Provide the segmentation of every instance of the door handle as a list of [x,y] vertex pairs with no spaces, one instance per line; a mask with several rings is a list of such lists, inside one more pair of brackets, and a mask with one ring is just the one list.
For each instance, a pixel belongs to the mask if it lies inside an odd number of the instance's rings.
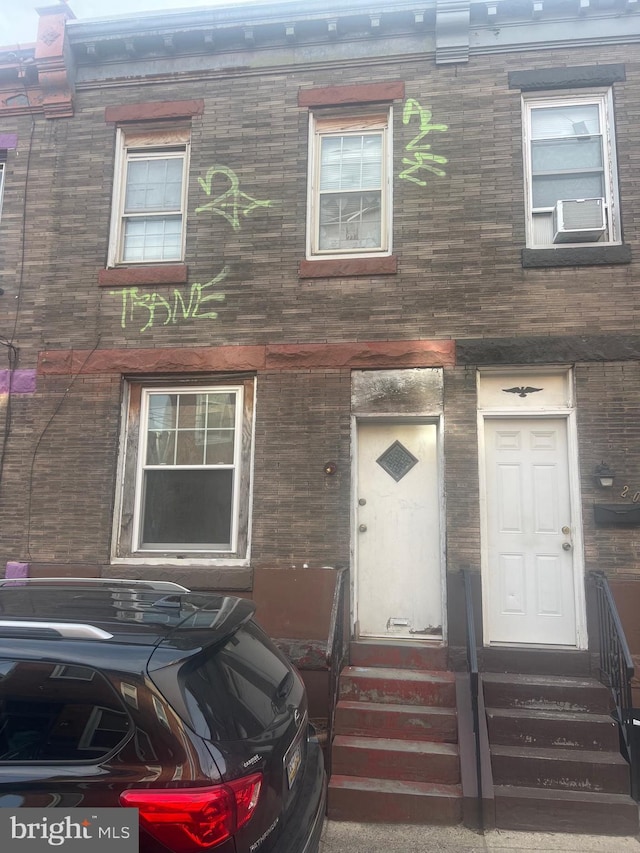
[[567,542],[563,542],[562,545],[563,550],[566,551],[570,551],[572,547],[571,543]]
[[358,530],[362,533],[367,531],[367,525],[365,524],[360,524]]

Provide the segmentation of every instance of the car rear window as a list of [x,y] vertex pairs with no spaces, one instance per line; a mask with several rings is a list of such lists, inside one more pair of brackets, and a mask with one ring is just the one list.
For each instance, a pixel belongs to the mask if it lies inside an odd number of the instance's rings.
[[194,729],[205,738],[218,741],[233,741],[257,737],[270,727],[276,716],[282,713],[285,699],[292,689],[297,677],[291,667],[256,625],[251,622],[243,626],[226,642],[183,666],[179,676],[184,701]]
[[129,735],[130,719],[118,696],[103,675],[89,667],[49,662],[0,659],[0,762],[79,761],[97,761],[114,749]]

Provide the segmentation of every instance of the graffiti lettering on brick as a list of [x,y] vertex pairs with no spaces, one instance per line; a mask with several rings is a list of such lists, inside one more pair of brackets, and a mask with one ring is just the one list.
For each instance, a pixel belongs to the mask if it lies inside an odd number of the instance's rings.
[[225,301],[224,293],[210,290],[226,278],[229,270],[226,266],[219,274],[205,284],[194,283],[189,287],[173,290],[172,296],[168,298],[157,292],[148,292],[135,287],[125,288],[120,291],[111,291],[111,295],[119,295],[122,301],[121,326],[125,330],[141,313],[145,321],[139,332],[144,332],[153,327],[157,321],[161,320],[163,325],[175,324],[179,321],[191,318],[195,319],[212,320],[218,317],[217,311],[212,310],[213,304]]
[[228,221],[235,230],[239,230],[241,226],[240,215],[247,217],[254,209],[272,206],[273,202],[269,200],[258,200],[248,195],[240,190],[238,175],[231,169],[221,165],[215,165],[208,170],[205,179],[198,178],[199,185],[208,197],[212,195],[216,177],[221,176],[228,184],[227,188],[221,193],[217,195],[209,202],[196,208],[195,212],[199,213],[207,210],[222,216]]
[[439,177],[445,176],[446,172],[440,166],[445,164],[449,161],[443,156],[432,153],[431,145],[422,141],[431,132],[444,132],[448,130],[448,124],[432,124],[432,112],[428,109],[424,108],[414,99],[410,99],[405,102],[403,113],[403,124],[407,125],[417,116],[420,123],[420,131],[407,145],[405,150],[412,155],[403,158],[402,163],[407,167],[400,173],[399,178],[413,182],[421,186],[426,186],[427,183],[423,175],[419,174],[423,169]]

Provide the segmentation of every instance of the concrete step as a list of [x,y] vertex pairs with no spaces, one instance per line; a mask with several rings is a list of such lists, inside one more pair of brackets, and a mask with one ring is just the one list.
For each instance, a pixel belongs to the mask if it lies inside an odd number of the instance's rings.
[[456,712],[453,708],[430,707],[414,705],[386,704],[360,701],[340,700],[337,704],[334,725],[335,734],[377,737],[397,738],[407,740],[423,740],[455,743],[457,739],[457,719]]
[[460,822],[462,817],[462,797],[460,785],[439,785],[430,783],[355,777],[333,774],[328,785],[328,815],[330,819],[360,822],[376,822],[454,825]]
[[585,834],[632,836],[637,835],[639,828],[637,805],[629,795],[521,787],[495,786],[495,799],[496,828],[536,832],[569,832]]
[[486,708],[519,708],[557,711],[582,712],[609,713],[611,706],[609,691],[601,684],[593,679],[570,678],[559,676],[550,676],[486,673],[482,675]]
[[362,640],[350,643],[350,661],[353,666],[368,666],[431,671],[445,671],[447,667],[447,647],[427,643]]
[[455,707],[455,677],[453,673],[415,670],[405,670],[396,668],[348,666],[342,672],[340,678],[340,699],[346,700],[422,706]]
[[529,709],[491,708],[487,710],[487,721],[490,743],[499,745],[526,746],[545,748],[554,747],[569,749],[619,751],[619,734],[617,725],[610,715]]
[[586,650],[572,650],[513,647],[485,647],[480,650],[481,668],[482,672],[549,675],[556,676],[586,678],[591,678],[591,653]]
[[333,739],[332,764],[332,771],[338,775],[435,783],[453,785],[460,783],[460,770],[458,750],[455,744],[385,738],[338,735]]
[[529,788],[560,789],[588,792],[628,794],[630,785],[629,766],[619,753],[585,750],[502,746],[491,744],[491,760],[495,785],[521,786]]

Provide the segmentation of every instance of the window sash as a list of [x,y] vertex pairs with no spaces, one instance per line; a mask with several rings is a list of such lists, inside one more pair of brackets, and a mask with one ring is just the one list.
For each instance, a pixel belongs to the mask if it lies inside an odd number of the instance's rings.
[[617,212],[617,173],[613,135],[611,93],[607,92],[579,97],[523,98],[527,244],[532,247],[553,246],[553,212],[558,199],[603,197],[607,220],[607,230],[601,243],[619,242],[619,220]]
[[143,264],[181,261],[184,257],[187,186],[189,151],[188,135],[183,131],[159,133],[129,133],[119,130],[115,171],[114,196],[109,259],[109,265],[114,266],[120,263]]
[[310,155],[308,232],[308,257],[328,257],[363,256],[390,253],[391,170],[390,159],[390,144],[391,110],[383,115],[342,117],[327,119],[311,115],[310,137],[312,148]]
[[[143,389],[140,416],[132,550],[136,552],[233,552],[237,549],[243,403],[243,387],[213,386],[193,388],[180,387]],[[164,419],[157,404],[162,398],[166,399]]]

